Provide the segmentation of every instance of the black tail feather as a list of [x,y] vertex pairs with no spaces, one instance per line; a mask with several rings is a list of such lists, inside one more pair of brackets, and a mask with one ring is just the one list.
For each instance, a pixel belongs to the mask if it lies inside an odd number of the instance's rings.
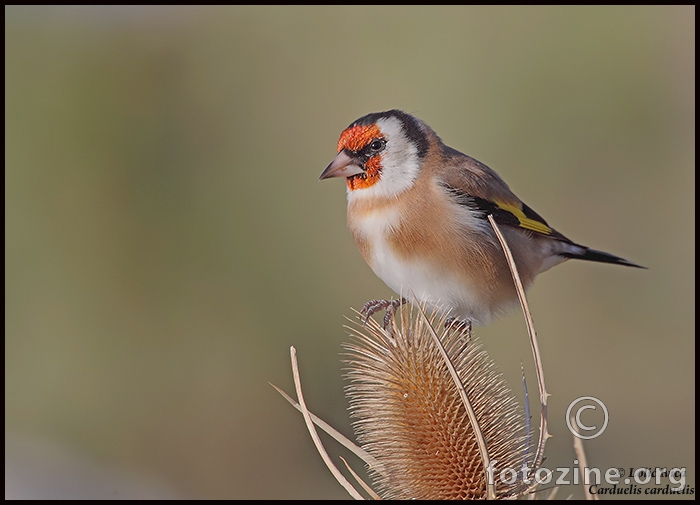
[[639,265],[617,256],[604,252],[587,248],[584,248],[584,251],[580,253],[562,253],[561,255],[568,258],[578,259],[582,260],[606,263],[623,265],[638,268],[646,269],[646,267]]

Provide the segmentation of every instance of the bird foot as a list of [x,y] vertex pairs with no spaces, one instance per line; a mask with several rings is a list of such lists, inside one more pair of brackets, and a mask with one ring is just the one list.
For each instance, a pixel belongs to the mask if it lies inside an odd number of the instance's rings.
[[396,309],[397,309],[408,301],[404,297],[399,300],[371,300],[364,304],[360,312],[362,314],[366,316],[363,323],[366,324],[370,317],[377,312],[384,309],[386,310],[383,320],[383,327],[385,330],[389,327],[391,322],[395,315]]
[[448,317],[445,321],[444,326],[446,330],[458,332],[467,338],[467,342],[471,340],[472,323],[469,319],[465,320],[461,320],[454,317]]

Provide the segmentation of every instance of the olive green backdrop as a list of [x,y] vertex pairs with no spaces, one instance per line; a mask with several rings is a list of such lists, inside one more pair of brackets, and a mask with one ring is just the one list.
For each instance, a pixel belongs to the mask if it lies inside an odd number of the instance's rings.
[[[547,468],[571,466],[574,457],[563,414],[574,397],[592,395],[604,401],[611,415],[606,433],[586,444],[589,465],[600,467],[688,467],[688,483],[694,488],[695,88],[694,7],[266,7],[5,7],[5,332],[6,495],[55,496],[238,498],[347,498],[317,456],[300,416],[267,383],[293,391],[288,347],[297,347],[307,400],[312,410],[350,436],[340,359],[345,317],[369,299],[393,295],[363,262],[346,228],[344,183],[316,180],[334,154],[341,129],[365,113],[399,107],[427,121],[447,143],[495,168],[522,199],[570,238],[648,266],[647,271],[572,261],[541,275],[529,294],[551,395]],[[535,383],[522,315],[515,312],[476,332],[519,395],[521,359],[526,367],[533,399]],[[581,486],[563,486],[558,497],[583,497]],[[328,441],[332,455],[346,454]]]

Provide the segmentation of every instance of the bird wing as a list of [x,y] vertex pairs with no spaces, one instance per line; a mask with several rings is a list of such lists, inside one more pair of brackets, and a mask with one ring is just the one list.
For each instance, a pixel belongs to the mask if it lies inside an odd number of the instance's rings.
[[443,152],[444,158],[438,171],[438,179],[448,195],[458,203],[467,206],[480,213],[485,220],[490,213],[499,225],[514,227],[564,243],[556,254],[564,257],[599,262],[624,265],[639,268],[647,268],[622,258],[602,251],[591,249],[574,242],[552,228],[547,223],[541,216],[515,196],[504,181],[499,177],[497,173],[482,163],[449,147],[444,147]]
[[547,222],[537,213],[518,198],[496,172],[477,160],[446,146],[447,160],[439,174],[439,179],[449,195],[459,203],[482,212],[484,220],[490,213],[499,225],[516,227],[530,232],[573,244],[573,242],[549,226]]

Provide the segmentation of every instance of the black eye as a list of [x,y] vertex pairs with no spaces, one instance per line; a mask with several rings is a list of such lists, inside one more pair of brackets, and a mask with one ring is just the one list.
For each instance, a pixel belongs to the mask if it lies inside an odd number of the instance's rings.
[[369,147],[370,147],[371,151],[376,152],[377,152],[383,149],[386,143],[383,139],[379,139],[372,141],[372,142]]

